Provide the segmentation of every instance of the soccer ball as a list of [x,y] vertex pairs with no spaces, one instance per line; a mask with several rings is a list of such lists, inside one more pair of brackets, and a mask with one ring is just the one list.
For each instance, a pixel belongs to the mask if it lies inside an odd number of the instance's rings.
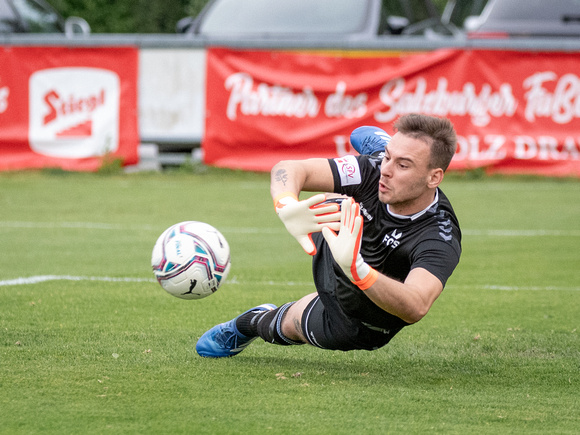
[[217,291],[226,279],[230,269],[230,249],[228,243],[222,234],[212,226],[206,223],[194,221],[185,221],[174,225],[164,231],[158,239],[153,249],[151,262],[154,274],[163,289],[172,295],[184,299],[200,299],[208,296]]

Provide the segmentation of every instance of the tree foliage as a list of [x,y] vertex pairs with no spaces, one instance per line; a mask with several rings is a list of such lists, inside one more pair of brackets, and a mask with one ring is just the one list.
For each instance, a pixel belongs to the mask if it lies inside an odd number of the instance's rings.
[[93,33],[174,33],[177,21],[189,15],[196,16],[209,0],[50,0],[51,4],[65,17],[76,16],[84,18],[90,25]]

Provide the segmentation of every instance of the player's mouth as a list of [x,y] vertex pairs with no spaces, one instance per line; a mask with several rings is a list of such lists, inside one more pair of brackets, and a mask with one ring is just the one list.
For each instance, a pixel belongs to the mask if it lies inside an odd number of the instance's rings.
[[390,190],[386,184],[384,183],[385,182],[379,181],[379,192],[381,193],[385,193],[389,191]]

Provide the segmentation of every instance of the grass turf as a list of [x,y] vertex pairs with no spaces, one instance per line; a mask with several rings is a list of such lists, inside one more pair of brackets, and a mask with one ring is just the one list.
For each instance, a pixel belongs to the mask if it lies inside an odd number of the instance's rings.
[[[0,433],[302,433],[306,434],[395,433],[577,433],[579,425],[580,342],[578,328],[580,309],[580,183],[576,180],[448,176],[442,186],[454,205],[464,231],[462,260],[443,293],[424,320],[402,331],[389,345],[375,352],[330,352],[307,347],[280,347],[257,342],[235,358],[221,360],[203,359],[194,354],[195,341],[206,329],[262,302],[280,304],[313,291],[309,258],[283,228],[272,210],[267,175],[209,169],[203,174],[182,173],[110,175],[39,172],[0,174],[0,187]],[[151,279],[150,253],[157,236],[168,226],[181,220],[203,220],[222,230],[232,248],[232,269],[229,280],[214,296],[198,301],[185,301],[169,296]]]

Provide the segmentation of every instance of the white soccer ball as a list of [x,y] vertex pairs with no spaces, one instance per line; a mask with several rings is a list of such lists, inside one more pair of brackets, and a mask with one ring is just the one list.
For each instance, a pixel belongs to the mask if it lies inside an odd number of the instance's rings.
[[172,295],[184,299],[200,299],[208,296],[217,291],[226,279],[230,269],[230,248],[224,236],[212,226],[206,223],[194,221],[185,221],[174,225],[164,231],[158,239],[153,249],[151,262],[154,274],[163,289]]

